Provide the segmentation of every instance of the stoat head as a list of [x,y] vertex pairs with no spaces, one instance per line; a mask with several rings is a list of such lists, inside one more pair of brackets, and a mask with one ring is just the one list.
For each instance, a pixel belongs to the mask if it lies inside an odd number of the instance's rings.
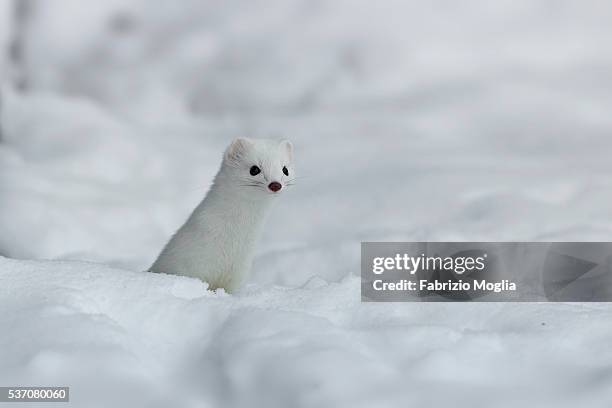
[[225,153],[222,167],[229,183],[253,193],[273,196],[282,193],[286,188],[294,183],[295,178],[293,160],[293,146],[289,141],[284,140],[237,138],[230,144]]

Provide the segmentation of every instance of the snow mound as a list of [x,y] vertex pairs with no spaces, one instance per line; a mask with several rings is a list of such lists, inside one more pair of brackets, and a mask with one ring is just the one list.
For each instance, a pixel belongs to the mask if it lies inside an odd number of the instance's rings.
[[1,324],[11,335],[0,337],[0,381],[4,384],[38,384],[71,385],[72,406],[85,407],[126,406],[212,407],[216,406],[297,407],[390,407],[411,405],[513,407],[529,401],[531,405],[557,407],[592,406],[612,398],[609,376],[610,361],[609,326],[600,324],[611,319],[609,308],[600,305],[500,304],[360,304],[358,278],[351,277],[336,283],[298,289],[250,285],[235,296],[209,292],[201,281],[189,278],[116,269],[98,264],[66,261],[19,261],[0,258],[0,290]]

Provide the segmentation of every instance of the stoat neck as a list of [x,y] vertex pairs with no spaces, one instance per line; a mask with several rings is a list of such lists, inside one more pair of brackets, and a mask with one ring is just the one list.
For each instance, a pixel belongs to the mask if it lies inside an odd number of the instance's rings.
[[251,192],[240,187],[229,186],[222,183],[215,182],[202,202],[194,211],[194,215],[200,222],[214,222],[226,225],[238,225],[237,229],[246,232],[245,230],[258,230],[266,216],[272,200],[264,194],[256,191]]

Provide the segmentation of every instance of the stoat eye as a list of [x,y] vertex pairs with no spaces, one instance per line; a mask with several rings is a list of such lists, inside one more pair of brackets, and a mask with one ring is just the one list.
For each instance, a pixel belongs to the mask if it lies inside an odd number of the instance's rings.
[[287,168],[285,167],[287,166],[283,166],[282,171],[285,175],[285,176],[289,176],[289,173]]
[[254,176],[258,175],[261,171],[261,170],[258,166],[254,165],[250,168],[250,175]]

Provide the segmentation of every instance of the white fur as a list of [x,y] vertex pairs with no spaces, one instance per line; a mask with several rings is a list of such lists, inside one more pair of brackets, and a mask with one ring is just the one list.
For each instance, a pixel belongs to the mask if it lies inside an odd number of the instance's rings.
[[[290,142],[264,139],[252,139],[240,138],[233,141],[226,151],[219,171],[207,195],[193,212],[186,222],[169,241],[150,270],[154,272],[159,272],[196,277],[209,283],[209,289],[223,288],[228,292],[234,291],[246,278],[251,266],[255,242],[259,235],[268,210],[275,197],[282,193],[294,178],[292,146]],[[281,183],[282,189],[275,193],[268,189],[268,184],[274,181]],[[255,176],[250,175],[250,169],[255,164],[262,172]],[[289,170],[289,177],[282,173],[283,165]]]

